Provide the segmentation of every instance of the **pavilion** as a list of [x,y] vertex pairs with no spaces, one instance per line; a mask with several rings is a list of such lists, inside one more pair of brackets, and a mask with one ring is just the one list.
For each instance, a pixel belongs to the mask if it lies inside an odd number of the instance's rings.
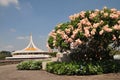
[[21,50],[16,51],[12,52],[12,57],[6,57],[6,59],[43,59],[51,57],[49,56],[49,52],[41,50],[42,49],[37,48],[34,44],[32,39],[32,35],[30,35],[30,41],[27,47]]

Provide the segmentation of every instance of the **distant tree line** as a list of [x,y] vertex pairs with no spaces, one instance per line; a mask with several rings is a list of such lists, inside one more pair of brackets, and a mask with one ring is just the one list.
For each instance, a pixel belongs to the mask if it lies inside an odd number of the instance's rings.
[[11,57],[12,56],[10,51],[0,51],[0,60],[4,60],[6,56],[7,57]]

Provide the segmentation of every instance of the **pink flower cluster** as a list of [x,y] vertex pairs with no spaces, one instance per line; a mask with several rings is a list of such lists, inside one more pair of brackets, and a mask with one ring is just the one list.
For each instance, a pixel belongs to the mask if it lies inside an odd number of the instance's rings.
[[85,11],[80,11],[82,12],[69,16],[69,18],[71,21],[76,20],[74,19],[81,17],[79,18],[84,18],[85,16]]
[[107,32],[112,32],[112,30],[113,29],[109,28],[109,25],[105,25],[104,27],[103,25],[103,30]]
[[[73,26],[71,25],[69,25],[68,28],[67,28],[63,31],[60,29],[56,30],[58,31],[52,30],[54,31],[50,32],[49,36],[53,37],[54,41],[52,42],[54,43],[53,46],[55,46],[55,44],[57,41],[56,37],[57,39],[56,35],[57,37],[57,34],[60,34],[62,39],[63,39],[63,41],[70,44],[71,42],[75,42],[72,44],[75,46],[82,44],[82,41],[80,39],[76,39],[75,41],[76,34],[77,35],[80,30],[81,29],[74,29],[73,31]],[[72,30],[72,35],[70,35],[70,34]],[[59,28],[59,27],[58,26],[58,28]],[[69,35],[71,36],[68,36]]]
[[120,30],[120,23],[119,25],[117,24],[113,26],[113,29],[118,30]]
[[[120,31],[120,11],[116,11],[118,10],[114,8],[110,9],[109,8],[110,12],[107,12],[107,7],[105,7],[101,10],[99,10],[97,9],[93,11],[89,11],[89,16],[86,16],[86,12],[84,11],[81,12],[73,15],[69,16],[69,18],[71,21],[75,21],[75,19],[80,19],[78,23],[77,22],[77,27],[76,29],[73,25],[69,24],[67,28],[63,30],[61,30],[61,25],[63,24],[58,24],[57,27],[58,28],[55,32],[55,30],[51,31],[52,32],[48,35],[52,37],[53,37],[54,41],[52,42],[54,43],[53,46],[55,46],[55,44],[57,41],[56,37],[58,33],[59,34],[60,34],[61,37],[65,43],[70,44],[72,43],[74,47],[75,47],[85,42],[79,38],[81,37],[77,38],[76,35],[77,37],[78,33],[82,33],[84,37],[89,38],[94,37],[94,36],[97,32],[99,36],[100,34],[101,36],[105,33],[112,34],[113,36],[112,35],[113,39],[111,40],[116,40],[116,38],[115,34],[111,33],[113,31]],[[115,20],[118,20],[116,21],[118,22],[113,25],[112,26],[103,19],[108,18]],[[94,19],[99,20],[95,22],[94,23]]]
[[[71,16],[75,18],[80,18],[78,17],[82,18],[79,23],[78,22],[78,27],[80,31],[80,32],[84,32],[84,34],[87,38],[88,37],[95,35],[96,31],[97,28],[102,26],[101,30],[99,32],[100,36],[101,35],[105,32],[112,32],[114,30],[120,30],[120,20],[118,22],[118,24],[116,24],[113,26],[109,26],[108,24],[104,25],[103,26],[104,22],[105,21],[101,20],[97,23],[91,23],[88,19],[88,17],[85,17],[85,13],[87,12],[81,11],[83,12],[79,13],[78,12],[79,16],[71,15]],[[110,9],[111,12],[109,13],[105,11],[109,8],[105,7],[104,6],[103,10],[99,10],[97,9],[93,12],[89,11],[89,15],[90,13],[89,18],[90,19],[92,20],[96,17],[100,18],[98,17],[104,17],[105,18],[110,17],[112,19],[117,19],[115,20],[119,19],[120,19],[120,15],[120,11],[116,11],[118,10],[114,8]],[[82,13],[84,12],[84,16],[82,17],[80,15]],[[82,31],[82,27],[84,26],[84,31]],[[75,37],[75,35],[72,35],[72,37]],[[99,16],[100,13],[102,16]],[[73,18],[72,20],[74,20]],[[70,19],[71,21],[71,18]]]

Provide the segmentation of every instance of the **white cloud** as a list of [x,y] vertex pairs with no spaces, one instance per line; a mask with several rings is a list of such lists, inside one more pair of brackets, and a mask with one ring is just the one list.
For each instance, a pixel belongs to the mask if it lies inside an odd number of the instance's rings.
[[13,45],[7,45],[6,48],[14,48]]
[[1,46],[1,50],[4,50],[11,51],[15,48],[14,47],[13,45],[6,45],[2,47]]
[[15,39],[22,40],[28,39],[28,36],[19,36]]
[[12,45],[9,45],[5,46],[5,49],[9,49],[9,50],[14,48],[14,46]]
[[3,6],[9,6],[11,4],[18,5],[18,3],[19,5],[18,0],[0,0],[0,5]]
[[16,29],[12,28],[11,27],[10,32],[16,32]]
[[20,10],[19,1],[17,0],[0,0],[0,6],[2,6],[6,7],[10,5],[11,4],[15,5],[15,8],[19,10]]

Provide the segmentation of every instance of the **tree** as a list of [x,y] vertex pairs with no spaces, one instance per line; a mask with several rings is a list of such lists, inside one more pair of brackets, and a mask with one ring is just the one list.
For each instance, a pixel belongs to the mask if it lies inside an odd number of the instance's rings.
[[11,52],[7,51],[1,51],[0,54],[0,59],[5,59],[5,57],[11,57],[11,55],[12,57]]
[[110,58],[109,53],[110,51],[108,47],[111,43],[115,46],[113,47],[117,47],[120,45],[120,11],[119,11],[116,9],[115,8],[109,9],[106,7],[105,6],[102,10],[98,10],[98,9],[90,11],[90,10],[87,11],[83,11],[79,13],[69,16],[70,20],[69,22],[58,24],[55,28],[49,35],[48,43],[49,47],[53,49],[55,48],[62,52],[66,51],[68,50],[77,55],[76,57],[80,58],[80,60],[99,60],[106,59]]

